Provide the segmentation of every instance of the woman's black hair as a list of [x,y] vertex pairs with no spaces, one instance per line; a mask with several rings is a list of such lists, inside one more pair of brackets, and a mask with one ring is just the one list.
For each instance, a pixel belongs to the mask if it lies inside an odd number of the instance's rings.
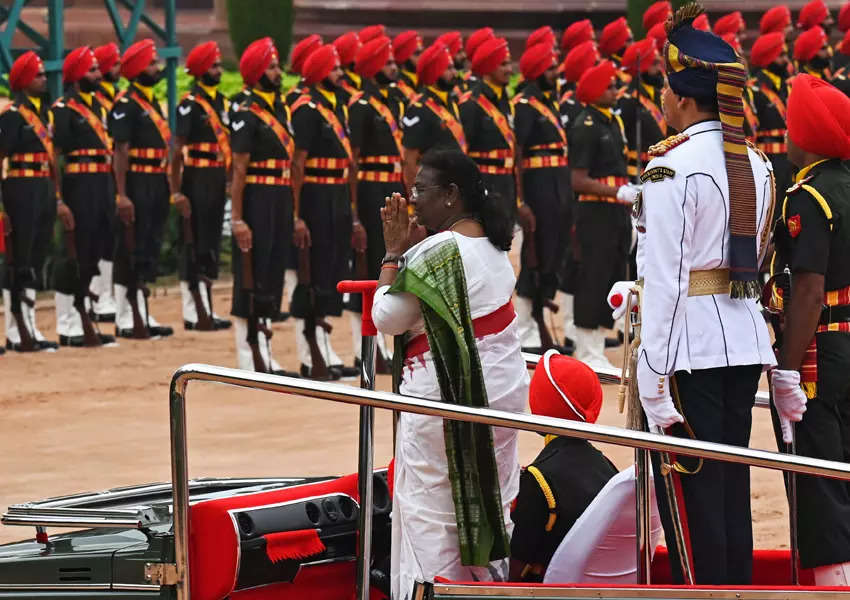
[[466,211],[481,222],[486,236],[493,245],[504,251],[510,250],[514,231],[515,217],[509,206],[495,194],[488,192],[476,163],[462,152],[451,149],[434,148],[426,152],[421,159],[421,166],[431,168],[436,174],[436,183],[444,187],[454,183],[459,189],[460,196]]

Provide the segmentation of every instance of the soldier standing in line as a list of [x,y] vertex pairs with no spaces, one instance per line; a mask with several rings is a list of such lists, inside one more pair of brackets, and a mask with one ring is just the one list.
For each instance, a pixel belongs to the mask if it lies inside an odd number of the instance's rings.
[[520,69],[526,84],[521,94],[515,100],[516,155],[519,168],[519,195],[523,202],[520,212],[524,235],[534,235],[537,265],[529,264],[530,255],[523,245],[522,266],[517,282],[517,297],[515,301],[521,346],[538,350],[542,344],[538,324],[534,321],[535,310],[541,311],[536,316],[542,318],[542,302],[553,299],[558,285],[558,276],[569,231],[572,194],[569,176],[567,141],[558,110],[555,86],[558,68],[556,56],[552,45],[546,43],[535,45],[526,50],[520,60]]
[[626,136],[622,119],[614,110],[616,103],[616,68],[611,61],[604,61],[599,65],[591,68],[579,79],[576,98],[586,106],[573,125],[570,134],[571,174],[573,190],[578,194],[575,218],[580,267],[574,302],[574,319],[576,327],[576,358],[594,367],[614,368],[604,354],[605,342],[604,329],[614,325],[606,305],[607,288],[623,277],[631,241],[631,227],[629,209],[640,189],[628,182],[626,157]]
[[99,260],[111,252],[115,219],[115,201],[111,162],[111,141],[106,130],[106,118],[109,112],[100,103],[95,95],[100,88],[102,78],[94,52],[90,47],[80,47],[69,53],[63,64],[63,80],[69,87],[66,95],[53,105],[54,139],[57,151],[65,157],[65,168],[62,183],[63,197],[74,216],[75,226],[73,236],[74,254],[55,267],[57,328],[60,346],[97,346],[115,342],[115,337],[97,333],[91,325],[85,302],[92,278],[98,271]]
[[186,71],[196,79],[192,89],[181,101],[177,109],[177,118],[171,172],[171,189],[182,190],[174,195],[174,203],[184,219],[189,219],[192,236],[191,244],[185,239],[184,228],[180,228],[181,236],[180,284],[184,326],[186,330],[214,330],[230,328],[231,322],[214,314],[212,299],[212,281],[218,279],[222,224],[223,226],[227,182],[231,175],[232,157],[229,135],[229,101],[217,89],[222,73],[220,50],[217,43],[211,41],[196,46],[187,56]]
[[794,58],[797,62],[797,72],[806,73],[824,80],[828,82],[846,94],[850,97],[850,81],[842,73],[834,77],[831,72],[831,65],[832,49],[829,45],[828,36],[820,26],[814,26],[799,35],[794,44]]
[[[465,51],[467,58],[471,61],[474,56],[475,52],[481,44],[495,37],[494,30],[490,27],[486,27],[477,30],[470,34],[467,38],[465,46]],[[480,80],[471,68],[460,74],[464,82],[464,87],[467,91],[472,89]]]
[[811,0],[801,8],[798,18],[797,28],[805,32],[814,27],[821,27],[827,31],[834,25],[834,20],[824,0]]
[[582,74],[599,62],[599,54],[594,41],[588,40],[577,45],[568,52],[559,70],[564,79],[561,88],[561,92],[558,102],[563,128],[568,130],[584,107],[577,100],[575,96],[576,85]]
[[787,5],[778,5],[770,8],[763,14],[760,20],[759,30],[761,36],[771,33],[782,33],[784,41],[793,29],[791,23],[791,12]]
[[42,271],[52,236],[54,220],[58,215],[66,232],[74,229],[73,213],[61,198],[56,160],[50,132],[50,115],[46,97],[46,75],[42,61],[33,51],[21,55],[14,63],[9,74],[9,85],[15,96],[12,103],[0,116],[0,159],[5,158],[10,162],[2,180],[2,198],[7,220],[7,236],[11,231],[11,251],[14,265],[5,264],[3,282],[3,298],[5,323],[6,349],[23,352],[58,350],[58,344],[46,340],[36,325],[34,307],[37,289],[41,288]]
[[623,54],[627,46],[633,42],[633,35],[625,17],[621,17],[606,25],[603,29],[599,37],[598,48],[602,58],[612,61],[617,68],[616,72],[617,86],[619,88],[627,86],[631,82],[631,77],[619,68],[621,66]]
[[356,32],[350,31],[335,39],[333,45],[337,52],[343,72],[343,77],[338,81],[337,91],[346,106],[352,97],[360,90],[361,78],[354,70],[354,63],[356,55],[362,45]]
[[[342,295],[335,290],[340,280],[349,278],[351,249],[365,251],[366,235],[351,201],[352,169],[347,107],[337,92],[342,70],[334,45],[325,45],[311,53],[304,64],[303,77],[311,90],[292,105],[292,119],[295,141],[293,164],[293,191],[297,213],[295,243],[298,249],[310,247],[311,282],[315,292],[315,313],[316,317],[341,316],[343,308]],[[355,377],[360,371],[352,366],[345,366],[331,345],[330,338],[325,329],[316,325],[316,339],[325,361],[335,377]],[[296,345],[301,363],[301,374],[306,377],[312,376],[312,361],[301,318],[296,323]]]
[[642,18],[643,31],[647,32],[657,25],[664,24],[669,16],[672,15],[672,6],[670,2],[666,0],[659,0],[648,7]]
[[397,35],[393,40],[393,53],[399,69],[399,78],[395,85],[403,98],[405,105],[409,104],[418,93],[419,81],[416,73],[419,59],[423,49],[422,39],[415,30],[407,30]]
[[[279,313],[284,286],[284,271],[292,245],[294,207],[290,176],[291,159],[294,152],[294,143],[289,124],[289,110],[280,97],[281,73],[278,55],[271,38],[266,37],[252,43],[244,51],[240,61],[240,71],[248,93],[243,103],[233,108],[233,116],[230,125],[233,157],[232,210],[231,224],[233,235],[233,296],[231,314],[234,318],[234,331],[238,368],[290,375],[273,359],[269,321]],[[252,289],[245,289],[246,277],[254,282]],[[245,271],[247,266],[251,269],[250,278]],[[250,262],[245,256],[250,251]]]
[[[516,144],[514,130],[514,108],[508,97],[507,87],[513,71],[508,44],[504,38],[492,38],[479,46],[472,60],[472,71],[481,79],[460,104],[461,120],[469,150],[468,154],[477,164],[492,200],[505,204],[504,214],[515,214],[517,205],[516,174]],[[524,211],[531,211],[526,207]]]
[[[97,299],[90,302],[92,310],[92,319],[97,322],[114,322],[116,308],[113,287],[113,256],[114,232],[110,231],[101,246],[104,250],[98,261],[98,272],[92,278],[90,286],[91,291]],[[102,77],[99,87],[94,93],[95,98],[108,115],[118,93],[117,84],[120,78],[121,65],[119,47],[113,42],[94,48],[94,52]],[[115,191],[114,179],[110,177],[111,195],[114,199]],[[113,223],[117,220],[113,217]]]
[[123,225],[118,234],[115,259],[116,335],[120,337],[153,338],[173,335],[172,327],[160,325],[148,310],[145,284],[155,281],[158,274],[158,265],[165,224],[169,213],[170,190],[167,172],[171,134],[167,120],[152,87],[162,78],[162,70],[153,40],[145,39],[130,46],[122,57],[122,75],[131,82],[130,87],[118,96],[109,117],[109,128],[115,144],[113,169],[117,190],[118,215]]
[[323,45],[322,37],[317,34],[313,34],[304,38],[295,45],[292,50],[291,55],[290,73],[300,76],[297,84],[286,94],[285,99],[287,106],[291,106],[299,97],[309,91],[303,80],[302,73],[303,65],[310,53],[316,49]]
[[421,156],[432,147],[447,147],[467,152],[467,145],[460,117],[460,111],[452,93],[455,84],[456,72],[448,50],[442,43],[436,42],[422,53],[417,64],[417,77],[422,87],[422,94],[409,105],[402,120],[403,126],[403,169],[404,181],[408,189],[412,189]]
[[462,74],[468,70],[469,64],[464,48],[462,34],[458,31],[449,31],[439,36],[436,41],[440,42],[447,48],[452,59],[456,74],[457,82],[456,80],[457,88],[456,94],[459,98],[459,94],[467,91],[466,87],[463,85]]
[[[850,178],[847,161],[850,157],[850,100],[832,86],[806,74],[795,78],[788,102],[788,157],[800,170],[780,207],[775,233],[779,273],[787,265],[792,275],[782,299],[785,311],[778,367],[772,371],[773,399],[780,419],[783,442],[788,444],[796,437],[797,454],[826,460],[847,461],[850,442],[847,397],[850,369],[850,270],[847,259],[850,249],[850,201],[847,194]],[[797,509],[800,567],[813,570],[816,586],[850,586],[850,493],[845,482],[820,477],[797,475]]]
[[595,41],[596,38],[591,21],[587,18],[573,23],[564,30],[560,44],[561,52],[565,57],[572,49],[581,44],[588,41]]
[[772,163],[777,190],[784,190],[791,186],[792,167],[787,157],[787,149],[785,141],[786,127],[786,106],[788,94],[788,69],[790,64],[783,32],[763,34],[753,44],[750,55],[750,65],[757,69],[751,90],[753,97],[755,110],[759,120],[759,127],[756,133],[756,147],[766,154]]
[[[355,59],[355,69],[362,79],[362,92],[354,98],[349,110],[351,137],[352,159],[357,165],[357,183],[352,190],[357,217],[365,229],[367,238],[365,254],[355,259],[355,268],[360,260],[365,259],[365,276],[369,279],[378,279],[385,250],[380,210],[385,204],[385,199],[395,193],[406,194],[402,178],[402,135],[400,123],[404,108],[402,101],[390,92],[389,85],[398,78],[398,69],[392,55],[391,40],[384,35],[368,42],[361,47]],[[352,301],[350,315],[356,359],[360,360],[360,319]],[[378,335],[378,348],[385,359],[389,356],[382,335]],[[360,278],[364,273],[356,273],[355,277]],[[359,303],[359,296],[353,300]]]

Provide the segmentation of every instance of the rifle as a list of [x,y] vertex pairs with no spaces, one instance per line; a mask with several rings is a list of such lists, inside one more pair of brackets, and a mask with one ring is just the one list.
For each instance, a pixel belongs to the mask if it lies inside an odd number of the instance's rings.
[[560,307],[551,300],[543,297],[541,286],[541,279],[539,271],[539,259],[537,253],[535,232],[524,231],[522,253],[525,258],[525,266],[531,270],[535,290],[532,300],[532,317],[537,325],[543,351],[556,347],[552,336],[545,323],[543,311],[548,307],[553,313],[557,313]]
[[318,345],[316,337],[316,327],[321,326],[326,332],[330,333],[331,327],[325,320],[316,317],[316,301],[315,290],[312,285],[311,278],[311,265],[310,248],[298,248],[298,284],[307,295],[304,318],[304,335],[309,345],[312,365],[311,378],[319,380],[326,380],[330,378],[328,367]]
[[22,312],[22,302],[30,306],[34,304],[17,285],[16,280],[12,223],[10,218],[5,213],[2,217],[4,221],[5,265],[11,297],[11,305],[9,309],[16,322],[20,338],[20,350],[26,352],[31,352],[37,350],[37,344],[30,330],[27,326]]
[[[196,308],[197,320],[197,331],[211,331],[215,329],[210,306],[210,311],[208,312],[201,296],[200,284],[202,280],[205,286],[209,292],[209,283],[208,278],[202,275],[199,270],[195,244],[191,221],[191,217],[182,217],[182,228],[184,248],[186,253],[188,286]],[[207,295],[211,300],[211,294]]]
[[98,297],[83,287],[83,283],[79,275],[79,261],[76,247],[75,232],[67,229],[64,233],[66,248],[69,257],[73,263],[77,276],[77,289],[74,294],[74,300],[73,305],[80,316],[83,331],[84,343],[85,346],[98,346],[102,345],[102,341],[91,319],[88,311],[85,306],[85,298],[90,295],[96,303]]
[[145,285],[139,285],[139,278],[137,273],[134,255],[135,249],[135,237],[134,224],[123,224],[124,232],[124,242],[128,257],[127,257],[129,268],[129,282],[127,288],[127,299],[131,307],[133,318],[133,339],[148,339],[150,336],[150,330],[147,322],[142,319],[138,303],[138,290],[142,290],[146,306],[146,317],[149,313],[148,312],[147,300],[149,291]]
[[267,339],[272,338],[272,332],[260,319],[257,314],[255,299],[255,289],[253,273],[252,252],[250,250],[241,252],[242,280],[242,290],[248,294],[249,302],[247,335],[246,339],[251,349],[255,372],[271,373],[271,364],[267,365],[261,353],[259,345],[259,332],[263,332]]

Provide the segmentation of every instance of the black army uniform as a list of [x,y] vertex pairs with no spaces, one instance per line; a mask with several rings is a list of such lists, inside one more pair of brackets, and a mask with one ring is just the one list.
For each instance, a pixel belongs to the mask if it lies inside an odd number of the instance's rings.
[[441,90],[434,86],[427,86],[417,98],[407,107],[403,120],[403,146],[408,149],[417,150],[424,154],[429,149],[437,147],[467,152],[467,145],[463,126],[460,120],[460,110],[451,92]]
[[297,84],[288,91],[285,96],[285,104],[291,107],[298,98],[305,94],[309,93],[309,87],[304,83],[303,79],[300,79]]
[[760,69],[756,75],[751,86],[754,107],[759,123],[755,141],[757,148],[766,154],[771,161],[776,182],[776,189],[781,191],[787,189],[791,185],[793,168],[787,157],[787,149],[785,140],[786,126],[786,107],[788,95],[788,86],[784,79],[765,69]]
[[380,216],[380,208],[384,206],[384,199],[394,193],[405,194],[402,181],[401,158],[402,151],[400,122],[404,108],[401,102],[385,88],[380,88],[369,80],[364,80],[362,94],[355,98],[349,109],[352,148],[358,149],[357,194],[358,217],[367,232],[367,278],[376,279],[380,272],[381,261],[385,253],[382,222]]
[[201,325],[194,295],[203,303],[203,313],[212,318],[213,329],[228,328],[229,324],[226,320],[214,318],[212,310],[211,281],[218,278],[221,234],[226,200],[226,185],[232,157],[229,135],[229,101],[217,89],[196,82],[191,91],[178,104],[175,135],[185,143],[180,191],[191,201],[191,216],[192,244],[187,246],[181,226],[180,237],[182,243],[179,273],[183,295],[183,318],[186,329],[194,329]]
[[338,83],[339,88],[337,93],[342,99],[345,105],[349,105],[352,99],[359,94],[363,84],[363,81],[360,75],[348,68],[344,68],[343,74]]
[[509,211],[514,211],[516,206],[516,183],[515,152],[516,140],[513,128],[514,122],[514,109],[508,98],[506,89],[493,86],[486,81],[479,79],[460,105],[460,114],[465,136],[468,146],[468,154],[477,164],[489,193],[494,197],[490,199],[504,203]]
[[[623,278],[631,239],[631,226],[628,206],[619,203],[615,197],[578,194],[575,215],[575,226],[580,256],[580,265],[575,296],[574,320],[577,328],[593,329],[613,326],[611,313],[606,301],[608,291],[613,283]],[[623,121],[612,111],[589,104],[579,115],[570,132],[571,165],[573,169],[587,169],[589,177],[613,187],[618,187],[627,183],[626,147]]]
[[95,92],[96,98],[102,107],[108,112],[112,107],[115,101],[118,91],[114,83],[105,81],[101,81],[100,85],[100,89]]
[[522,200],[533,212],[536,219],[535,246],[538,264],[536,270],[529,267],[527,250],[522,253],[522,265],[517,284],[517,309],[520,316],[521,343],[525,347],[540,346],[537,327],[530,322],[532,303],[554,298],[558,284],[558,277],[570,231],[573,196],[571,188],[566,134],[562,126],[562,119],[554,98],[555,91],[543,92],[536,81],[529,81],[515,103],[515,128],[518,153],[521,157]]
[[116,244],[114,280],[116,300],[116,331],[118,336],[129,337],[133,335],[133,322],[132,293],[136,292],[139,313],[152,336],[172,335],[173,331],[170,327],[161,326],[149,315],[141,286],[156,279],[165,225],[168,217],[170,192],[167,173],[171,134],[168,122],[152,89],[135,81],[119,95],[109,116],[109,129],[116,147],[123,143],[129,143],[129,168],[126,174],[126,194],[134,204],[135,220],[132,224],[134,248],[129,252],[125,225],[119,228]]
[[[235,329],[238,365],[242,368],[255,369],[248,341],[248,319],[271,319],[276,317],[280,310],[284,284],[284,270],[291,254],[294,212],[291,184],[291,159],[295,148],[290,126],[289,110],[276,92],[263,92],[255,89],[246,93],[244,102],[235,107],[230,125],[232,150],[234,154],[250,154],[242,194],[242,218],[252,233],[251,262],[253,289],[247,291],[241,252],[234,237],[232,245],[233,295],[231,314],[235,317]],[[257,342],[266,369],[272,371],[280,370],[271,356],[269,341],[261,330]]]
[[667,137],[667,126],[660,105],[660,89],[640,82],[639,90],[636,77],[626,89],[626,93],[620,97],[618,103],[626,137],[627,149],[627,172],[630,179],[636,182],[640,174],[638,170],[637,127],[638,119],[640,119],[641,131],[640,165],[646,165],[649,161],[648,148]]
[[[342,295],[336,291],[337,282],[350,278],[352,217],[349,175],[351,152],[348,125],[348,109],[336,91],[324,90],[317,85],[310,87],[309,93],[298,99],[292,106],[292,119],[296,151],[306,151],[303,182],[298,200],[298,217],[303,219],[309,230],[312,244],[310,248],[311,282],[315,295],[315,317],[341,316],[343,308]],[[321,327],[317,327],[317,338],[328,366],[342,366],[342,362],[333,351],[326,333]],[[312,363],[300,322],[296,323],[296,339],[302,366],[311,367]],[[293,304],[293,315],[300,318],[306,316]]]
[[[776,228],[775,238],[779,255],[776,267],[779,272],[788,264],[793,275],[811,273],[823,275],[825,295],[821,317],[810,350],[800,369],[808,401],[802,420],[796,424],[796,450],[799,455],[843,462],[850,461],[850,405],[847,401],[850,387],[850,263],[847,259],[850,253],[850,169],[837,158],[812,164],[798,172],[797,182],[787,193]],[[810,568],[850,561],[850,489],[844,481],[797,475],[798,531],[801,567]],[[794,302],[793,284],[790,303]]]
[[[20,91],[0,117],[0,154],[8,159],[8,168],[2,182],[2,199],[5,212],[11,222],[13,267],[4,266],[3,292],[6,321],[6,348],[18,350],[56,349],[57,344],[45,341],[35,324],[35,312],[33,306],[37,290],[42,288],[42,272],[51,243],[57,204],[52,168],[55,164],[54,147],[49,133],[50,121],[49,106],[46,99],[30,97]],[[21,346],[22,338],[17,319],[13,315],[19,311],[25,328],[36,343],[33,349]]]
[[[410,71],[402,66],[399,70],[399,75],[398,79],[395,83],[395,87],[405,100],[405,104],[411,103],[418,93],[418,78],[414,69]],[[405,66],[412,66],[410,63]]]
[[574,82],[563,82],[560,88],[560,95],[558,101],[558,106],[561,117],[562,126],[565,131],[569,129],[584,107],[578,100],[575,95],[576,85]]
[[515,526],[511,541],[511,557],[527,564],[521,580],[529,582],[541,582],[551,559],[566,534],[609,480],[617,474],[617,469],[606,456],[585,440],[556,436],[547,436],[546,445],[532,463],[521,472],[518,497],[510,514]]
[[[57,267],[56,288],[57,329],[61,343],[79,346],[84,342],[82,324],[74,306],[83,303],[93,277],[99,273],[99,261],[111,256],[116,215],[115,208],[115,192],[111,163],[112,147],[106,128],[107,109],[101,105],[95,94],[71,92],[53,105],[54,136],[57,152],[65,157],[65,167],[62,182],[63,198],[73,214],[75,222],[74,239],[77,258]],[[113,341],[102,335],[103,341]]]

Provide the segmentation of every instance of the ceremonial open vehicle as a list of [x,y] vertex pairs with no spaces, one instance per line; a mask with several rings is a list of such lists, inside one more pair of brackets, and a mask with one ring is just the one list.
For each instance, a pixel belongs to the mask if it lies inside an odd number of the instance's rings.
[[[568,534],[549,566],[551,572],[562,551],[571,557],[540,584],[443,581],[418,583],[405,596],[414,600],[500,598],[737,599],[850,598],[850,588],[813,587],[810,574],[793,569],[792,551],[767,549],[754,552],[753,586],[726,587],[672,584],[667,551],[654,543],[659,531],[647,451],[701,457],[799,473],[850,480],[850,464],[664,436],[658,434],[538,416],[462,406],[374,391],[374,333],[364,326],[361,388],[197,364],[185,365],[174,374],[169,390],[172,483],[150,484],[56,498],[12,506],[1,516],[4,526],[35,526],[36,538],[0,546],[0,598],[41,599],[88,598],[120,599],[233,600],[387,598],[392,497],[386,469],[374,469],[372,449],[373,411],[378,408],[573,437],[636,448],[635,467],[614,478],[628,493],[598,506],[596,499]],[[187,391],[191,381],[204,381],[361,406],[358,472],[340,477],[188,480]],[[610,556],[611,538],[634,540],[614,557]],[[602,383],[620,383],[620,371],[598,372]],[[608,573],[594,573],[594,562],[603,557]],[[526,361],[531,369],[540,357],[526,354]],[[767,406],[767,398],[762,394],[756,405]],[[56,534],[62,528],[75,529],[71,534]]]

